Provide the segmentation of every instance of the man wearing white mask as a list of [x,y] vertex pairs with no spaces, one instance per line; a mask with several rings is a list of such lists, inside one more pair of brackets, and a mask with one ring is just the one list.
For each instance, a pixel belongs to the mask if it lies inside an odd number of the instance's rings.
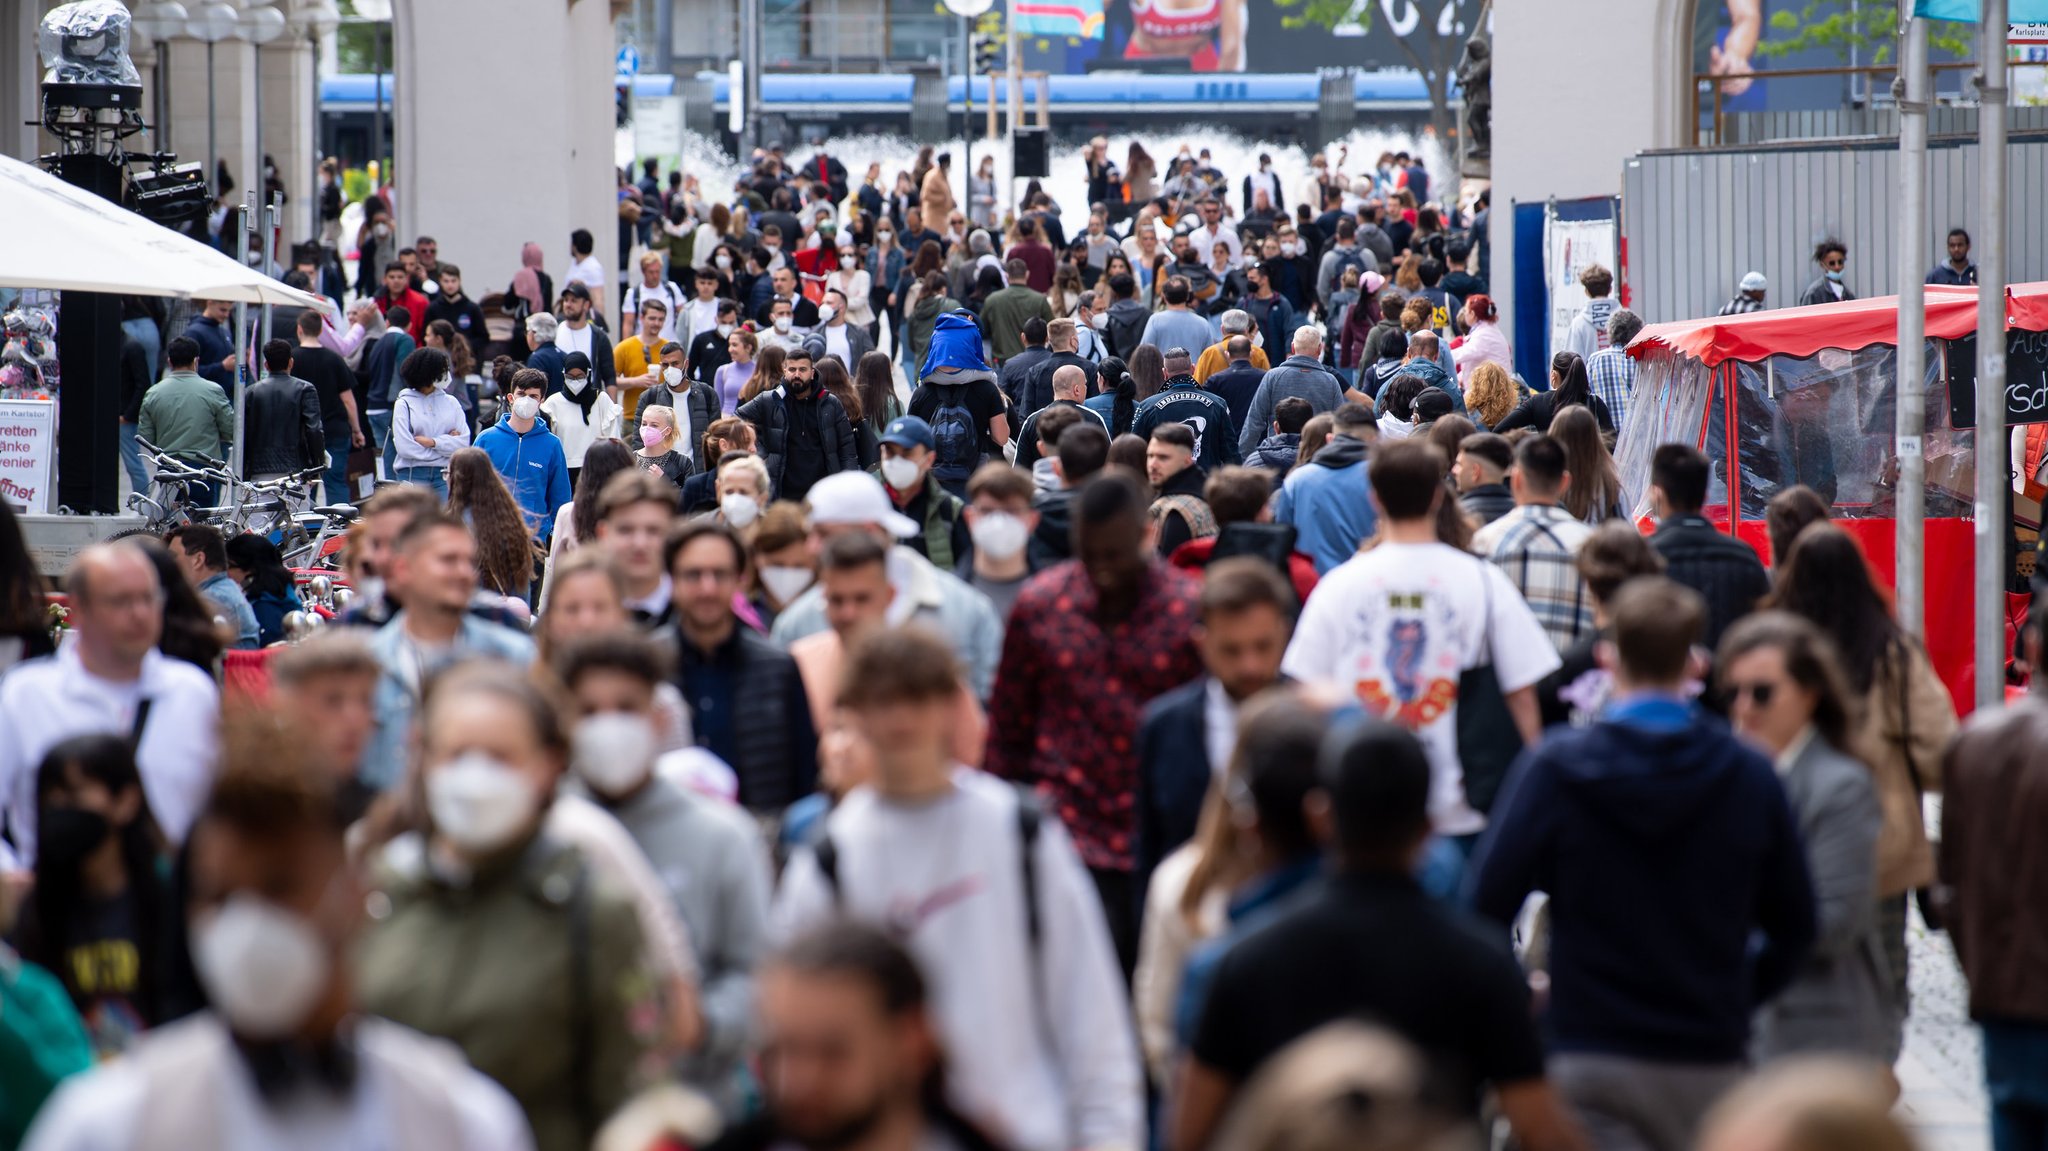
[[849,322],[849,302],[845,294],[835,287],[825,291],[823,302],[818,305],[819,326],[808,335],[804,342],[815,362],[829,355],[838,358],[851,375],[862,356],[873,349],[873,342],[864,327]]
[[738,1115],[743,1098],[739,1073],[749,1038],[753,990],[752,972],[762,951],[770,886],[768,864],[754,823],[733,807],[698,795],[657,768],[660,720],[656,692],[667,679],[669,658],[657,642],[626,632],[579,640],[558,655],[554,669],[573,700],[578,717],[572,740],[574,772],[592,799],[622,825],[645,854],[683,920],[698,961],[701,1029],[697,1046],[684,1057],[683,1078],[709,1091],[729,1118]]
[[[813,540],[819,548],[834,535],[862,531],[890,545],[887,574],[894,593],[887,618],[892,627],[914,619],[934,629],[952,645],[972,690],[985,700],[991,687],[1002,644],[1003,621],[987,598],[908,544],[926,528],[896,509],[883,484],[864,472],[840,472],[819,481],[807,495],[807,512]],[[830,626],[822,589],[813,586],[778,615],[769,637],[784,648]],[[898,441],[897,452],[931,451],[930,429],[914,416],[891,422],[882,440],[887,453],[890,439]],[[925,477],[911,482],[902,464],[882,463],[895,473],[894,480],[914,489]],[[949,528],[945,533],[947,547],[960,548]],[[929,464],[915,465],[928,476]]]
[[717,461],[696,459],[703,433],[721,414],[717,391],[708,383],[693,381],[685,376],[685,350],[679,343],[669,342],[660,347],[656,383],[643,393],[633,417],[636,424],[645,408],[656,406],[670,407],[676,411],[677,449],[690,458],[697,471],[715,465]]
[[942,487],[930,474],[935,457],[935,435],[927,421],[915,416],[903,416],[889,423],[879,440],[880,461],[878,471],[895,510],[920,527],[919,533],[905,538],[901,545],[919,554],[941,570],[951,572],[964,568],[971,553],[970,535],[961,513],[965,503]]
[[478,435],[475,446],[485,451],[512,493],[529,525],[543,544],[551,542],[558,511],[573,498],[563,444],[539,417],[549,380],[543,371],[524,367],[514,373],[509,386],[509,409],[499,422]]
[[1026,547],[1039,522],[1038,512],[1034,506],[1035,484],[1030,471],[993,461],[982,466],[968,481],[969,501],[966,514],[975,548],[966,582],[987,597],[1005,620],[1024,582],[1033,573]]
[[366,899],[348,859],[327,778],[273,735],[267,746],[232,749],[189,839],[191,953],[211,1008],[145,1035],[127,1056],[68,1081],[42,1110],[24,1145],[39,1151],[94,1151],[120,1147],[296,1148],[311,1151],[371,1146],[401,1151],[521,1151],[535,1146],[522,1110],[502,1087],[470,1067],[454,1047],[383,1019],[357,1014],[348,958]]

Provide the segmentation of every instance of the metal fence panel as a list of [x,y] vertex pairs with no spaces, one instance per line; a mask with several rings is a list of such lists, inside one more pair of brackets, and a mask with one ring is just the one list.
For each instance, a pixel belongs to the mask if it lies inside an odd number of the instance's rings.
[[[1629,306],[1651,323],[1711,315],[1735,294],[1735,284],[1746,271],[1761,271],[1769,280],[1768,307],[1790,307],[1820,274],[1811,257],[1815,242],[1833,236],[1850,249],[1845,283],[1858,296],[1888,295],[1896,290],[1897,155],[1894,141],[1797,147],[1644,153],[1627,161],[1624,173],[1623,230]],[[2048,279],[2048,222],[2031,209],[2048,189],[2048,136],[2014,138],[2007,149],[2009,219],[2005,247],[2011,282]],[[1945,259],[1945,235],[1952,226],[1968,229],[1980,251],[1988,240],[1978,222],[1977,146],[1974,141],[1935,141],[1929,148],[1930,249],[1920,257],[1927,269]]]

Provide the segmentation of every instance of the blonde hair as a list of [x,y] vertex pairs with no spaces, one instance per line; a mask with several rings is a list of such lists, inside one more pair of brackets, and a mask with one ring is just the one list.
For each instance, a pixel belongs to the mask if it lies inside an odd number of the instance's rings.
[[764,499],[768,496],[771,486],[771,481],[764,462],[758,455],[750,455],[724,462],[718,466],[718,479],[722,481],[728,472],[743,472],[752,479],[757,490]]
[[663,441],[671,451],[677,446],[678,427],[676,415],[673,407],[664,405],[652,405],[641,408],[640,420],[643,425],[650,416],[659,417],[659,421],[667,430]]
[[1807,1057],[1783,1060],[1736,1086],[1709,1112],[1701,1127],[1698,1151],[1912,1151],[1916,1144],[1891,1114],[1889,1095],[1878,1064],[1837,1057]]
[[1513,411],[1519,400],[1518,390],[1511,376],[1498,364],[1490,361],[1476,365],[1465,385],[1464,392],[1468,409],[1489,428],[1495,426]]

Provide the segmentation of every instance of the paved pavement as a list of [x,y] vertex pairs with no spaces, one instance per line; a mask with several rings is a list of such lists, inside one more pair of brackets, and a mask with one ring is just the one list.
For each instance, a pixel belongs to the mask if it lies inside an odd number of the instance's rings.
[[1967,1019],[1967,990],[1946,934],[1926,930],[1915,911],[1909,917],[1910,985],[1913,1004],[1907,1021],[1903,1054],[1896,1069],[1903,1091],[1897,1110],[1917,1134],[1922,1151],[1987,1151],[1990,1145],[1978,1029]]

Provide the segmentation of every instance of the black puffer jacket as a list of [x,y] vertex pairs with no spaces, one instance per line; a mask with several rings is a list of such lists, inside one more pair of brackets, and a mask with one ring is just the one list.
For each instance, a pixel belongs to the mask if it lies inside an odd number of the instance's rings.
[[1754,609],[1770,589],[1770,581],[1755,551],[1747,544],[1718,530],[1705,518],[1697,514],[1673,516],[1662,523],[1649,541],[1667,563],[1667,577],[1698,592],[1707,602],[1707,625],[1701,643],[1709,650],[1716,649],[1724,629]]
[[1516,506],[1513,495],[1504,483],[1481,484],[1459,495],[1460,509],[1469,516],[1475,517],[1483,524],[1490,523],[1511,511]]
[[[741,406],[736,414],[756,429],[761,454],[770,476],[774,491],[779,499],[787,472],[790,413],[786,387],[778,386]],[[860,468],[854,433],[845,411],[838,398],[827,391],[817,395],[819,427],[826,455],[820,474],[829,475]]]

